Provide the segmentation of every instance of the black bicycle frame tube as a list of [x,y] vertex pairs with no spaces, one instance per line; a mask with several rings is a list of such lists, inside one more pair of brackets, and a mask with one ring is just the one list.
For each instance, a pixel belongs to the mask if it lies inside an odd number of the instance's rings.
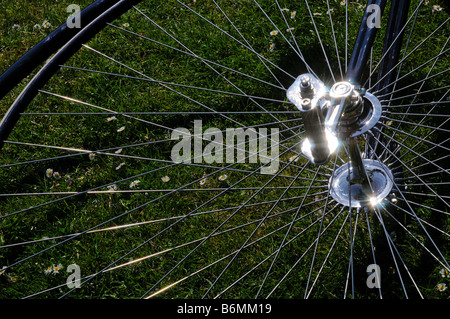
[[[402,31],[407,18],[410,0],[392,0],[391,3],[389,20],[386,29],[382,59],[379,65],[378,74],[379,83],[378,88],[384,88],[388,86],[394,78],[395,74],[392,69],[396,66],[401,48],[403,37]],[[369,55],[373,45],[377,30],[376,24],[368,25],[368,19],[372,14],[369,9],[374,7],[379,9],[379,19],[386,5],[387,0],[369,0],[367,4],[366,11],[363,17],[356,41],[348,67],[346,75],[346,80],[358,86],[362,81],[361,77],[363,71],[366,67]],[[356,145],[356,139],[350,139],[349,148],[351,151],[353,145],[353,152],[350,152],[353,176],[351,180],[358,180],[364,189],[368,189],[367,181],[368,177],[365,173],[361,155],[357,150]],[[380,145],[374,140],[369,138],[367,141],[376,154],[380,154]]]
[[389,93],[392,89],[392,85],[387,87],[394,79],[396,75],[392,70],[398,62],[399,57],[403,41],[404,27],[407,20],[409,7],[410,7],[410,0],[391,0],[391,6],[390,15],[386,31],[384,46],[382,56],[384,57],[381,61],[379,66],[378,77],[379,82],[374,90],[383,90],[378,94],[383,95]]
[[[393,85],[390,85],[396,76],[396,72],[393,70],[397,65],[403,41],[404,29],[408,16],[408,12],[410,5],[410,0],[391,0],[391,5],[390,14],[386,30],[385,38],[382,56],[378,69],[378,83],[374,89],[381,95],[389,94],[393,89]],[[375,138],[369,136],[367,142],[370,146],[369,156],[373,153],[378,154],[382,154],[382,148],[384,143],[379,143],[385,139],[380,132],[374,132]],[[394,151],[397,145],[393,142],[389,143],[390,148]],[[379,127],[379,130],[383,130],[383,127]]]
[[3,146],[4,142],[7,138],[19,119],[21,114],[38,93],[38,92],[66,61],[81,48],[81,46],[103,29],[109,22],[111,22],[127,11],[142,0],[120,0],[95,18],[75,36],[62,46],[60,50],[42,68],[32,79],[7,111],[0,123],[0,151]]
[[380,9],[380,17],[383,12],[387,2],[387,0],[368,0],[367,7],[360,26],[357,37],[350,60],[348,66],[346,76],[346,80],[356,85],[360,84],[361,76],[364,69],[367,63],[370,53],[378,28],[374,27],[369,27],[367,22],[372,13],[367,9],[372,5],[377,5]]

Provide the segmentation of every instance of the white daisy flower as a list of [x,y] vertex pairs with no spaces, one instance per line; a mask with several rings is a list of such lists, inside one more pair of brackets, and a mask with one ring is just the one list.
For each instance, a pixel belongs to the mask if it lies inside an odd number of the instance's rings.
[[42,24],[42,26],[46,29],[50,28],[51,26],[51,25],[46,19]]
[[118,119],[114,116],[111,116],[106,119],[108,123],[109,122]]
[[442,275],[441,276],[445,278],[445,277],[448,278],[450,277],[450,273],[449,270],[448,270],[444,268],[443,268],[438,272]]
[[273,42],[271,45],[270,43],[269,50],[271,52],[273,52],[275,48],[275,44]]
[[117,185],[115,184],[110,185],[108,187],[108,191],[113,192],[111,191],[116,191],[117,189]]
[[207,179],[208,178],[204,178],[200,180],[200,185],[204,185],[206,183]]
[[44,274],[48,275],[48,274],[52,273],[53,270],[51,266],[49,267],[48,268],[44,270]]
[[278,34],[280,32],[278,30],[274,30],[270,32],[270,35],[274,36]]
[[121,163],[114,169],[119,170],[124,164],[125,166],[125,163]]
[[140,181],[138,180],[136,180],[130,183],[130,188],[132,188],[136,186],[138,186],[136,185],[140,183]]
[[55,274],[59,273],[59,272],[62,268],[63,266],[60,264],[56,265],[58,266],[53,266],[53,274]]
[[49,168],[47,169],[46,170],[46,176],[50,178],[51,177],[53,176],[53,169]]
[[442,9],[442,7],[438,5],[433,5],[433,10],[437,11],[441,11]]
[[294,155],[289,158],[289,162],[297,162],[299,157],[298,155]]
[[33,27],[34,30],[37,31],[35,30],[39,31],[41,28],[41,26],[39,24],[35,24]]
[[128,23],[123,23],[124,28],[125,27],[129,27],[131,25]]
[[119,164],[115,169],[116,170],[118,170],[124,165],[126,164],[123,162]]
[[117,132],[121,132],[125,130],[125,126],[120,127],[117,131]]
[[165,183],[169,182],[170,178],[167,176],[165,176],[160,179]]
[[437,290],[441,292],[445,291],[447,289],[447,285],[444,283],[439,283],[437,286]]
[[346,5],[346,0],[342,0],[340,3],[341,7],[342,6]]
[[50,272],[48,273],[52,273],[55,274],[59,273],[59,268],[57,266],[53,265],[51,268]]
[[61,176],[59,172],[54,172],[53,175],[54,178],[58,180],[61,179]]
[[227,179],[227,175],[225,174],[222,175],[218,177],[220,178],[217,178],[221,181],[225,181]]
[[323,14],[319,12],[316,12],[312,15],[316,16],[320,16]]
[[282,8],[281,11],[289,11],[289,9],[287,8]]
[[90,160],[94,160],[95,156],[95,153],[89,153],[89,158]]
[[292,11],[291,14],[290,18],[293,19],[294,19],[296,15],[296,11]]
[[21,29],[20,25],[16,24],[15,23],[12,27],[13,30],[20,30]]
[[120,154],[121,153],[123,149],[122,148],[117,150],[113,153],[117,154]]

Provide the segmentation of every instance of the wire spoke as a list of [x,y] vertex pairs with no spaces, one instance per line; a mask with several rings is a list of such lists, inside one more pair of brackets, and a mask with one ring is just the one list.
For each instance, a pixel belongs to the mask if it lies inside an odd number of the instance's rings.
[[[155,238],[159,236],[179,223],[189,216],[219,197],[226,192],[227,192],[228,188],[211,198],[204,202],[195,209],[193,210],[183,218],[180,219],[171,224],[156,234],[152,236],[125,254],[97,272],[94,276],[89,278],[81,284],[84,284],[96,276],[104,272],[111,267],[128,256],[132,253],[150,242]],[[177,191],[177,189],[173,190],[175,191],[170,192],[148,202],[118,216],[127,214],[164,197]],[[208,174],[189,183],[179,188],[180,189],[186,188],[186,187],[198,182],[202,179],[217,173],[226,168],[224,168],[209,174]],[[229,187],[231,188],[245,180],[250,177],[254,174],[258,172],[259,168],[248,174],[243,178]],[[150,289],[146,292],[142,298],[146,295],[160,282],[169,274],[167,273],[163,278],[159,279],[157,283]],[[60,297],[61,298],[68,294],[76,288],[74,288],[69,291]],[[189,254],[182,259],[182,260],[178,262],[179,264],[187,258],[191,254]],[[199,247],[207,240],[202,240],[202,242],[195,247]],[[232,217],[228,217],[221,225],[222,225]],[[262,166],[267,166],[270,162],[268,162]],[[295,148],[296,144],[289,149]],[[231,166],[237,164],[234,163],[229,165]],[[97,228],[100,224],[94,227]],[[210,238],[212,234],[207,237]]]
[[[192,298],[335,298],[442,297],[430,279],[438,274],[420,273],[423,261],[431,269],[450,271],[448,252],[450,205],[448,163],[450,151],[448,64],[448,12],[434,8],[432,16],[422,0],[398,13],[406,22],[401,25],[391,19],[381,35],[368,42],[364,21],[372,18],[369,5],[343,1],[304,2],[264,1],[201,1],[147,2],[122,0],[111,8],[94,14],[96,18],[73,37],[59,41],[54,55],[45,50],[52,45],[43,41],[29,52],[48,55],[48,60],[29,72],[30,80],[11,91],[0,126],[2,159],[0,165],[0,276],[6,286],[5,297],[40,298],[90,297]],[[337,99],[331,90],[336,81],[344,81],[356,36],[356,44],[370,44],[355,64],[365,83],[356,83],[351,98],[341,99],[342,107],[350,106],[331,131],[322,118],[330,117]],[[315,128],[296,100],[287,97],[287,88],[305,72],[312,74],[313,91],[300,87],[300,102],[307,104],[306,97],[315,98],[319,125]],[[361,269],[366,264],[378,265],[389,265],[390,288],[366,289]],[[84,272],[68,285],[47,274],[57,272],[63,265],[46,267],[61,262],[79,266]],[[316,165],[315,151],[328,146],[331,153],[326,163]],[[353,99],[367,89],[380,103],[373,103],[369,96]],[[324,130],[339,140],[333,145],[328,135],[321,141]],[[46,38],[65,31],[65,25]],[[389,44],[383,38],[394,33]],[[38,268],[39,277],[29,271]]]
[[[450,268],[445,258],[442,254],[440,250],[435,243],[424,226],[420,219],[417,215],[414,210],[411,206],[408,200],[404,196],[402,191],[397,187],[396,188],[399,193],[408,207],[410,211],[414,216],[426,235],[439,254],[443,261],[446,265],[447,268]],[[429,184],[424,183],[425,186],[438,198],[445,204],[449,207],[449,204],[443,200],[441,196],[436,193],[432,188],[427,185]],[[395,186],[395,182],[393,179],[392,181]],[[408,169],[407,165],[404,167]],[[395,156],[396,155],[392,153],[392,155],[394,155]],[[419,180],[423,181],[419,178]],[[377,157],[376,153],[375,154]]]
[[[218,281],[229,267],[234,260],[239,254],[246,245],[258,230],[264,222],[267,219],[278,204],[285,195],[291,188],[299,176],[302,174],[303,170],[300,170],[294,179],[285,190],[279,197],[278,199],[271,207],[267,212],[264,217],[261,221],[247,238],[241,246],[238,251],[224,268],[215,280],[210,286],[203,296],[204,299],[212,288]],[[252,198],[251,198],[245,202],[244,205],[248,203]],[[271,180],[262,187],[265,188],[266,184],[267,184],[273,181]],[[310,163],[308,162],[304,167],[305,167]],[[306,195],[309,191],[308,189]],[[314,177],[313,180],[314,182]]]
[[[295,219],[296,220],[301,208],[303,207],[304,203],[305,200],[308,194],[320,168],[320,166],[316,169],[316,173],[307,190],[304,196],[293,217],[292,221],[289,226],[281,243],[276,252],[276,254],[272,260],[272,262],[268,269],[262,282],[257,293],[255,298],[258,298],[259,295],[275,263],[288,236],[291,231],[294,224]],[[327,202],[325,205],[326,210],[326,206]]]

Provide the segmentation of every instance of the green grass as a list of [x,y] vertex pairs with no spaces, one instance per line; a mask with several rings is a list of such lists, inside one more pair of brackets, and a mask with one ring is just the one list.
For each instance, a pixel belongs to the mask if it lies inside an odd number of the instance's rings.
[[[183,191],[158,199],[163,188],[176,189],[215,170],[181,164],[165,170],[171,164],[170,151],[175,142],[157,142],[170,138],[170,130],[151,125],[149,121],[171,128],[183,127],[193,130],[193,120],[202,119],[204,126],[222,129],[237,126],[230,119],[248,126],[275,121],[268,115],[255,114],[249,115],[230,114],[228,119],[215,115],[139,115],[140,121],[117,115],[115,121],[107,121],[107,114],[87,116],[47,115],[23,116],[8,140],[89,150],[97,150],[146,143],[143,147],[123,148],[122,155],[158,159],[162,162],[97,154],[92,161],[87,154],[0,169],[0,193],[49,192],[73,192],[97,189],[104,192],[112,182],[121,190],[129,190],[132,180],[140,179],[137,189],[150,191],[138,193],[85,194],[27,210],[31,207],[62,197],[53,195],[0,197],[0,216],[25,211],[0,219],[0,245],[76,233],[104,223],[101,228],[181,216],[195,210],[210,198],[212,202],[198,211],[212,213],[193,216],[166,230],[177,218],[114,231],[87,234],[36,256],[6,271],[0,278],[0,298],[17,298],[51,287],[65,284],[67,276],[65,269],[71,263],[79,264],[83,276],[100,270],[160,232],[165,231],[122,260],[119,264],[164,251],[140,262],[98,276],[69,296],[76,298],[139,298],[199,242],[171,249],[208,235],[236,210],[215,211],[240,205],[256,193],[251,190],[232,191],[212,201],[217,192]],[[205,111],[205,106],[218,111],[260,111],[248,98],[178,87],[174,88],[191,100],[154,83],[63,68],[45,85],[44,90],[118,112]],[[215,66],[233,85],[226,81],[198,60],[109,26],[90,41],[89,46],[155,80],[239,93],[236,87],[250,95],[285,100],[283,91]],[[257,56],[173,1],[149,1],[138,8],[199,56],[269,82],[275,82]],[[4,70],[41,39],[66,19],[66,8],[72,1],[4,2],[0,18],[0,70]],[[311,296],[318,298],[343,298],[349,259],[350,235],[347,214],[336,207],[324,220],[323,228],[330,226],[319,242],[313,276],[317,275],[323,261],[327,260]],[[305,66],[281,37],[269,35],[274,28],[251,1],[220,1],[226,13],[259,54],[294,75],[306,72]],[[272,204],[249,206],[239,210],[219,231],[224,233],[205,242],[198,251],[156,286],[157,290],[177,281],[239,248],[256,228],[257,222],[229,232],[233,228],[262,218]],[[313,203],[315,195],[308,197],[298,217],[308,214],[296,223],[285,241],[296,238],[280,253],[261,295],[270,291],[317,237],[320,218],[315,212],[325,202]],[[440,266],[397,224],[390,219],[390,229],[396,228],[397,245],[425,296],[433,298],[448,298],[448,292],[438,293],[435,285],[444,280],[439,275]],[[328,86],[333,83],[305,4],[279,2],[297,13],[294,20],[286,16],[307,61]],[[285,231],[280,231],[242,251],[211,292],[213,296],[275,251],[283,240]],[[366,268],[372,258],[365,215],[360,213],[354,247],[354,263],[357,297],[376,298],[376,294],[365,286]],[[377,262],[382,268],[384,297],[398,297],[403,294],[383,231],[372,214],[370,220],[377,249]],[[290,222],[309,185],[309,180],[301,180],[284,196],[295,198],[278,204],[267,221],[257,230],[252,240],[261,238]],[[163,298],[200,298],[228,262],[226,258],[157,296]],[[182,50],[186,49],[135,11],[130,11],[112,24]],[[65,65],[138,77],[142,76],[83,47]],[[278,298],[300,298],[304,295],[314,246],[274,294]],[[74,153],[63,150],[6,144],[2,150],[1,165]],[[39,93],[28,108],[27,112],[104,112],[90,106]],[[229,298],[254,298],[260,282],[271,264],[270,259],[223,295]],[[32,255],[63,240],[58,239],[10,248],[0,248],[0,267]],[[313,17],[328,55],[334,57],[334,45],[325,1],[311,1],[311,11],[323,13]],[[247,176],[241,170],[252,171],[260,165],[246,162],[224,171],[229,178],[219,182],[218,174],[211,176],[203,186],[197,182],[188,188],[217,188],[230,186]],[[237,39],[239,35],[211,1],[191,1],[185,3]],[[438,53],[447,38],[442,29],[414,57],[403,64],[402,71],[406,73]],[[419,12],[415,34],[430,34],[448,15],[448,6],[442,12],[431,14],[431,3]],[[338,1],[330,1],[342,66],[345,47],[345,12]],[[363,10],[363,4],[352,0],[349,4],[349,55],[356,36]],[[256,194],[250,203],[276,200],[290,182],[291,178],[277,178],[268,186],[281,187]],[[449,216],[414,206],[418,215],[449,234]],[[287,27],[273,1],[259,1],[283,33]],[[427,241],[419,224],[400,209],[395,213],[412,233]],[[247,188],[262,187],[271,177],[256,174],[239,183],[238,187]],[[4,113],[28,81],[29,77],[0,102],[0,114]],[[425,137],[431,130],[427,128],[402,125],[397,137],[404,138],[407,131]],[[418,80],[427,74],[431,64],[399,83],[399,87]],[[307,160],[301,159],[281,172],[287,176],[295,176]],[[292,105],[258,101],[267,110],[292,110]],[[425,205],[449,211],[434,198],[412,198]],[[444,255],[448,256],[448,237],[433,233]],[[426,89],[446,85],[446,76],[440,76],[426,82]],[[276,68],[269,68],[288,87],[293,80]],[[46,275],[43,270],[61,263],[64,269],[57,275]],[[64,286],[39,297],[55,298],[68,290]],[[63,177],[59,180],[45,176],[46,168],[51,168]],[[325,188],[329,180],[322,175],[312,186]],[[302,177],[312,179],[317,167],[308,166]],[[444,58],[436,65],[433,73],[444,71],[447,67]],[[32,26],[48,20],[53,27],[37,30]],[[339,78],[337,58],[329,60],[335,76]],[[418,102],[435,100],[437,94],[420,95]],[[374,63],[379,60],[382,50],[380,45],[373,50]],[[419,154],[426,152],[430,145],[423,144],[413,150]],[[403,143],[411,149],[418,141],[410,138]],[[409,50],[413,49],[423,37],[411,39]],[[416,154],[401,150],[405,160],[412,159]],[[400,92],[399,96],[414,93],[416,86]],[[327,252],[339,233],[338,239],[330,257]],[[280,159],[286,162],[295,153],[287,152]],[[444,156],[446,151],[436,149],[432,156]],[[439,122],[428,119],[421,124],[432,126]],[[436,108],[435,113],[445,113],[444,104]],[[279,119],[286,120],[299,115],[280,115]],[[290,147],[299,140],[295,138],[283,144]],[[162,183],[161,177],[170,176],[169,183]],[[429,140],[438,141],[439,135],[434,133]],[[409,116],[403,120],[416,122],[417,118]],[[78,1],[82,8],[91,1]],[[380,44],[384,35],[381,31],[377,38]],[[414,110],[424,114],[426,106]],[[426,181],[440,181],[439,175]],[[429,189],[413,188],[430,194]],[[440,194],[445,194],[441,189],[432,187]],[[423,164],[419,157],[413,164]],[[352,226],[357,216],[352,212]],[[327,168],[333,168],[334,157]],[[386,24],[386,13],[381,24]],[[325,167],[320,172],[329,173]]]

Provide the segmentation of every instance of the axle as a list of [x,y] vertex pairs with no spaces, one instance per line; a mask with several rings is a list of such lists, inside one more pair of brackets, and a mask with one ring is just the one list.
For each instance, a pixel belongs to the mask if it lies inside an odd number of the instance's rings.
[[287,98],[301,111],[306,135],[301,148],[302,152],[312,163],[320,165],[327,163],[332,155],[343,141],[348,145],[349,163],[342,165],[333,175],[334,182],[330,180],[331,195],[339,202],[347,206],[358,207],[374,205],[387,196],[393,186],[392,175],[387,167],[383,164],[373,160],[364,159],[359,149],[357,137],[369,131],[379,120],[381,115],[381,105],[377,98],[363,89],[357,88],[350,82],[337,82],[329,89],[318,79],[311,74],[301,74],[287,91]]

